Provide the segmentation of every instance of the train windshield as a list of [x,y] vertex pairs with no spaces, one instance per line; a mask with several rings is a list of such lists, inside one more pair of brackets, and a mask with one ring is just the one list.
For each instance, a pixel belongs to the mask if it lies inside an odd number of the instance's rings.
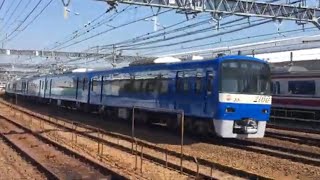
[[222,62],[221,66],[220,87],[220,92],[232,93],[249,94],[270,94],[270,70],[268,65],[264,63],[249,61],[238,60],[236,61],[231,60]]

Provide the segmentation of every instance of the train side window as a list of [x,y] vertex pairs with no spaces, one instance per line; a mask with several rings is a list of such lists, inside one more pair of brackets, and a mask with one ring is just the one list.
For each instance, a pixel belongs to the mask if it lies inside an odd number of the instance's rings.
[[91,80],[91,91],[93,92],[100,93],[101,89],[101,83],[102,77],[95,76],[95,78],[94,76]]
[[94,87],[94,85],[96,85],[95,81],[96,82],[93,77],[91,80],[91,91],[93,91]]
[[82,87],[83,90],[87,89],[88,85],[88,81],[87,78],[83,78],[83,89]]
[[138,79],[135,79],[133,83],[133,91],[136,92],[140,92],[142,89],[142,82],[143,84],[142,80]]
[[160,94],[164,94],[168,92],[168,80],[166,79],[163,79],[159,80],[159,92]]
[[280,82],[276,81],[276,94],[280,94]]
[[201,93],[202,86],[201,88],[202,85],[201,82],[202,78],[202,74],[201,73],[197,73],[196,75],[195,84],[195,92],[197,93]]
[[188,81],[188,77],[184,77],[183,80],[183,91],[186,91],[184,92],[188,91],[189,87]]
[[147,79],[149,80],[145,80],[147,81],[146,88],[146,92],[152,93],[156,91],[157,90],[156,87],[156,80],[154,79]]
[[184,78],[183,80],[184,76],[184,72],[178,72],[177,75],[176,86],[176,90],[177,92],[182,91],[183,91],[184,85]]
[[212,71],[208,71],[207,74],[207,92],[208,96],[210,94],[212,94],[213,87],[213,83],[214,75]]
[[288,92],[291,94],[295,94],[310,95],[314,95],[315,93],[315,82],[313,81],[289,81],[288,84]]

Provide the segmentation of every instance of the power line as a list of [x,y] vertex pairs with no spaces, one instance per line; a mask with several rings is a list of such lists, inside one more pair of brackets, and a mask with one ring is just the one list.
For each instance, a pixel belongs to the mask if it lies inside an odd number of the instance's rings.
[[[80,43],[93,38],[101,35],[116,29],[127,26],[128,25],[141,21],[147,18],[153,17],[155,15],[150,15],[148,16],[143,18],[137,19],[139,20],[132,21],[128,23],[123,24],[115,27],[111,29],[106,30],[93,35],[79,41],[77,41],[71,44],[61,47],[56,50],[58,50],[72,46]],[[173,10],[170,9],[162,12],[157,13],[159,14],[162,14]]]
[[3,0],[0,6],[0,10],[1,10],[6,0]]
[[[212,30],[212,27],[206,27],[208,28],[203,28],[186,33],[185,34],[175,35],[171,37],[159,40],[160,39],[157,39],[150,41],[139,43],[134,43],[129,45],[121,46],[120,46],[121,48],[124,47],[126,48],[134,46],[135,47],[144,46],[150,44],[154,44],[163,42],[168,41],[175,39],[184,37],[201,33],[207,32]],[[226,22],[220,25],[226,25],[231,24],[235,22],[241,21],[242,20],[247,18],[238,18],[240,19],[231,20],[233,21]],[[224,27],[223,28],[233,27],[239,25],[247,24],[247,22],[243,23],[239,23],[237,24]],[[258,20],[256,21],[260,21],[262,20]]]
[[[201,25],[202,25],[210,19],[206,19],[206,20],[194,23],[194,24],[184,26],[174,29],[168,31],[164,31],[171,28],[182,24],[189,21],[190,20],[184,20],[169,26],[162,29],[158,31],[155,31],[151,32],[135,37],[131,39],[125,40],[124,41],[112,44],[101,45],[102,49],[105,49],[111,46],[117,45],[116,46],[124,44],[133,43],[144,41],[149,39],[164,36],[175,32],[182,31],[183,31],[189,28],[195,27]],[[156,35],[153,35],[154,34]]]
[[[9,7],[6,12],[5,11],[4,18],[2,19],[6,18],[7,13],[9,12],[11,8],[14,4],[15,1],[12,0],[10,5],[9,6]],[[3,5],[3,4],[2,3],[2,5]]]
[[1,42],[6,41],[4,40],[9,39],[9,37],[19,29],[22,25],[31,15],[40,4],[42,1],[43,0],[39,0],[35,7],[29,12],[29,13],[17,27],[5,38],[0,41]]
[[[112,21],[118,16],[122,13],[126,11],[130,6],[130,5],[128,6],[120,11],[121,12],[116,12],[116,13],[111,15],[107,20],[103,20],[93,25],[90,29],[83,32],[74,36],[73,36],[66,40],[60,43],[59,43],[52,48],[50,49],[52,50],[61,46],[68,43],[68,42],[73,41],[73,40],[78,38],[90,32],[91,30],[96,29],[96,28],[106,24]],[[135,8],[137,8],[136,6]]]
[[11,24],[10,23],[7,29],[9,30],[12,25],[16,22],[17,22],[17,20],[22,16],[20,15],[24,15],[23,14],[27,9],[27,7],[31,4],[29,3],[33,0],[28,0],[28,1],[25,5],[22,10],[14,20]]
[[[10,21],[13,16],[13,15],[16,11],[17,9],[20,5],[22,1],[23,0],[20,0],[10,15],[10,16],[5,23],[2,28],[2,29],[6,29],[5,28]],[[1,32],[1,28],[0,30]]]
[[258,23],[252,25],[252,24],[247,26],[234,29],[229,31],[217,33],[217,34],[210,35],[202,37],[189,40],[186,40],[178,42],[165,44],[161,45],[151,46],[144,47],[132,48],[125,48],[122,50],[135,50],[146,49],[150,49],[164,47],[172,46],[177,45],[184,43],[187,43],[197,41],[203,40],[208,38],[215,37],[221,35],[227,34],[239,31],[244,29],[253,27],[261,25],[269,22],[269,20],[266,21]]
[[[125,48],[121,50],[134,50],[151,49],[160,48],[164,47],[173,46],[181,44],[186,43],[203,40],[205,39],[214,37],[222,35],[231,33],[245,29],[257,26],[268,23],[274,21],[272,20],[266,20],[264,21],[259,23],[253,24],[249,24],[248,26],[235,29],[226,32],[222,32],[220,33],[207,36],[193,39],[189,40],[182,41],[178,42],[165,44],[161,45],[151,46],[143,47]],[[154,43],[158,43],[160,41],[158,41]],[[241,19],[246,19],[245,17]],[[160,40],[163,41],[167,41],[165,40]],[[258,20],[256,21],[260,21],[262,20]]]
[[[261,37],[271,36],[274,35],[278,35],[279,33],[283,34],[296,33],[300,31],[302,31],[313,30],[309,32],[316,31],[318,31],[315,29],[319,29],[316,27],[312,27],[308,28],[302,29],[297,30],[297,29],[285,31],[273,33],[270,33],[253,36],[249,36],[240,38],[233,39],[225,41],[218,41],[211,43],[202,44],[200,45],[190,46],[183,48],[169,49],[171,50],[166,51],[166,53],[169,52],[176,52],[178,50],[184,49],[184,50],[188,49],[192,49],[206,46],[219,44],[222,43],[232,42],[244,40],[249,39],[253,39]],[[162,51],[156,51],[158,52],[146,53],[142,55],[148,55],[155,54],[159,52],[164,52]]]
[[[99,19],[112,10],[111,8],[109,9],[98,16],[91,21],[89,21],[88,25],[90,25]],[[67,39],[71,36],[72,38],[74,35],[74,34],[78,33],[78,32],[86,29],[88,27],[86,26],[79,28],[78,29],[74,31],[70,34],[64,37],[63,39]],[[54,49],[55,44],[51,45],[54,47],[51,49]],[[97,24],[96,22],[96,24],[92,25],[95,26]],[[103,22],[101,21],[99,22],[98,23]],[[49,45],[48,47],[50,47]]]
[[52,2],[54,0],[50,0],[45,6],[44,8],[43,6],[43,8],[30,22],[20,31],[18,32],[20,32],[24,31],[27,27],[35,21],[44,11]]

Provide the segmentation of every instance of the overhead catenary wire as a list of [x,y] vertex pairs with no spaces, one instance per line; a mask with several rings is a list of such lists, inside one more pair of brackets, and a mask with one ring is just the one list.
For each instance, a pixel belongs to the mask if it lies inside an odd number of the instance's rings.
[[[153,17],[155,15],[149,15],[149,16],[132,21],[118,26],[112,28],[95,34],[79,41],[77,41],[71,44],[58,48],[57,50],[63,49],[69,47],[83,42],[96,37],[111,31],[116,29],[124,27],[129,25],[143,20],[147,18]],[[157,13],[159,14],[162,14],[173,10],[170,9],[162,12]]]
[[[9,3],[9,6],[7,10],[5,11],[4,18],[8,15],[7,14],[11,9],[15,2],[16,1],[12,0],[11,3],[10,5]],[[3,5],[3,4],[2,3],[2,5]]]
[[0,32],[1,30],[1,29],[5,29],[5,28],[8,24],[12,18],[14,13],[15,13],[17,9],[20,5],[22,1],[23,0],[20,0],[17,5],[16,5],[14,9],[11,13],[9,17],[2,27],[3,28],[0,28]]
[[44,11],[52,2],[54,0],[50,0],[43,8],[29,23],[22,28],[19,32],[15,34],[16,35],[8,39],[9,42],[11,40],[18,36],[18,34],[20,34],[22,32],[36,20]]
[[[53,47],[49,49],[51,50],[55,49],[72,41],[80,37],[81,37],[86,34],[95,29],[112,21],[118,16],[122,13],[126,11],[130,6],[130,5],[128,6],[120,11],[121,12],[115,12],[117,13],[113,14],[109,17],[108,18],[96,23],[96,24],[93,25],[87,30],[83,28],[84,32],[80,33],[81,34],[73,35],[71,33],[71,37],[69,39],[67,36],[67,40],[65,40],[59,43],[59,42]],[[137,8],[136,6],[135,8]]]
[[[135,48],[140,45],[143,45],[144,43],[134,43],[138,41],[137,39],[136,41],[134,37],[133,39],[129,40],[122,41],[125,42],[123,43],[117,43],[105,45],[102,45],[103,50],[104,49],[108,49],[108,46],[112,46],[117,45],[117,50],[131,50],[129,47],[129,49],[127,48],[122,49],[121,47],[128,47],[132,46],[136,47],[131,49],[134,50],[138,49],[142,49],[145,47],[141,48]],[[165,41],[171,40],[177,38],[186,37],[183,35],[179,35],[174,37],[168,38],[164,38],[160,40],[161,39],[155,40],[153,40],[145,43],[146,44],[159,43]],[[164,35],[168,35],[167,32],[165,33],[157,34],[157,35],[144,38],[139,40],[140,41],[151,39],[151,38],[160,36],[166,34]],[[191,33],[187,33],[186,36],[189,35],[194,35],[195,31],[196,32],[198,33],[207,31],[211,28],[206,28],[206,30],[200,30],[194,31]],[[153,47],[150,48],[153,48],[164,47],[162,46],[157,46]],[[245,18],[241,18],[240,20],[249,18],[247,17],[243,17]],[[125,43],[128,43],[128,45],[121,45]],[[266,21],[265,23],[271,22],[271,19],[270,21]],[[150,49],[149,47],[146,48]],[[178,44],[177,42],[176,45]],[[260,19],[259,21],[261,21]]]
[[[95,24],[93,24],[94,22],[98,20],[104,16],[109,12],[113,9],[111,9],[109,8],[108,10],[99,15],[91,21],[89,21],[88,26],[86,26],[79,28],[76,30],[75,30],[70,34],[64,37],[63,39],[69,39],[75,36],[73,35],[75,34],[82,31],[82,30],[86,30],[87,32],[86,28],[91,25],[94,26],[96,26],[98,24],[102,24],[103,20],[98,22]],[[52,45],[54,47],[50,48],[51,44],[50,46],[49,44],[48,49],[54,49],[54,48],[58,46],[54,44],[53,44]],[[57,42],[55,43],[62,44],[58,42]],[[107,17],[107,19],[109,18],[111,17]]]
[[[101,45],[101,48],[105,48],[116,45],[117,46],[119,45],[131,43],[143,41],[152,38],[162,36],[170,34],[172,30],[168,30],[170,29],[177,26],[181,25],[187,22],[189,22],[197,18],[193,17],[192,19],[186,19],[179,22],[165,27],[157,31],[154,31],[146,33],[130,39],[115,43],[105,44],[106,45]],[[206,20],[199,22],[193,23],[195,24],[188,25],[174,29],[174,31],[182,31],[195,26],[203,24],[203,23],[208,21],[209,19],[207,18]],[[153,35],[154,34],[156,35]]]
[[206,36],[202,37],[195,38],[190,40],[179,41],[179,42],[165,44],[152,46],[142,47],[122,48],[124,49],[122,50],[133,50],[148,49],[164,47],[167,47],[177,45],[184,43],[186,43],[198,41],[213,37],[215,37],[221,35],[227,34],[239,31],[244,29],[253,27],[261,25],[267,23],[268,19],[267,21],[260,22],[255,24],[253,24],[238,28],[230,30],[231,31],[222,32],[211,35]]
[[[198,45],[190,46],[182,48],[177,48],[164,51],[166,52],[166,55],[169,52],[175,52],[179,50],[181,50],[192,49],[206,46],[213,45],[230,42],[234,42],[249,39],[253,39],[261,37],[276,35],[280,34],[279,33],[279,32],[274,32],[276,33],[270,33],[253,36],[250,36],[233,39],[222,41],[218,41],[211,43],[202,44]],[[311,27],[309,28],[305,28],[304,30],[300,29],[297,30],[297,29],[285,31],[280,32],[281,34],[298,33],[296,32],[302,31],[302,32],[310,30],[315,31],[319,28],[315,27]],[[149,56],[147,55],[152,55],[156,54],[160,52],[163,52],[163,50],[160,51],[144,53],[141,55]],[[267,40],[266,38],[265,40]]]
[[6,0],[3,0],[0,6],[0,10],[1,10]]
[[[130,44],[139,42],[151,39],[152,38],[160,37],[171,34],[172,33],[186,30],[187,29],[205,24],[210,19],[206,19],[206,20],[194,23],[195,24],[192,24],[181,27],[175,28],[177,29],[167,30],[178,25],[180,25],[186,22],[188,22],[188,20],[185,20],[167,27],[158,31],[154,31],[150,33],[150,32],[131,39],[125,40],[124,41],[112,44],[108,44],[104,45],[101,46],[102,49],[105,49],[114,45],[119,46],[125,46],[126,44]],[[165,31],[166,30],[168,31]]]
[[[176,35],[163,39],[157,39],[150,41],[138,43],[133,43],[129,45],[120,46],[120,48],[127,48],[135,46],[133,47],[146,46],[144,45],[159,43],[172,40],[174,39],[183,38],[187,36],[189,36],[193,35],[210,31],[212,31],[212,27],[206,27],[208,28],[203,28],[196,30],[188,32],[188,33]],[[221,25],[224,25],[231,24],[242,20],[245,18],[241,18],[233,20],[224,23]],[[240,25],[247,24],[247,22],[243,23],[240,23],[224,27],[221,27],[221,29],[235,26]]]
[[18,21],[18,20],[24,13],[27,9],[27,8],[31,3],[32,0],[28,0],[28,1],[22,9],[22,10],[19,14],[18,12],[18,16],[14,19],[12,23],[11,22],[7,28],[9,30],[12,25],[16,22]]
[[[253,24],[249,24],[248,26],[242,28],[242,27],[237,29],[233,29],[233,30],[227,32],[223,32],[216,34],[203,37],[201,37],[189,40],[181,41],[173,43],[166,44],[153,46],[142,47],[126,48],[121,49],[123,50],[140,50],[144,49],[145,50],[150,49],[154,49],[159,48],[172,46],[181,44],[186,43],[198,41],[203,40],[209,38],[215,37],[221,35],[232,33],[237,31],[241,31],[241,30],[257,26],[268,23],[274,21],[272,20],[266,20],[260,23]],[[162,41],[164,41],[163,39]]]
[[18,31],[18,30],[26,21],[33,13],[38,7],[43,0],[39,0],[38,2],[34,7],[27,15],[14,30],[10,32],[8,36],[5,38],[1,40],[0,41],[0,42],[7,41],[5,40],[10,39],[13,34]]

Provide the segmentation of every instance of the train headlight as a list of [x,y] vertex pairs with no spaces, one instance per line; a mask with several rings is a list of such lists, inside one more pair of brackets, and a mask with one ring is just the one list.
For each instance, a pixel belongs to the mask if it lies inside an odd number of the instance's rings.
[[266,114],[269,112],[268,109],[263,109],[262,112]]
[[235,112],[235,109],[231,107],[227,107],[225,111],[228,113],[232,113]]

